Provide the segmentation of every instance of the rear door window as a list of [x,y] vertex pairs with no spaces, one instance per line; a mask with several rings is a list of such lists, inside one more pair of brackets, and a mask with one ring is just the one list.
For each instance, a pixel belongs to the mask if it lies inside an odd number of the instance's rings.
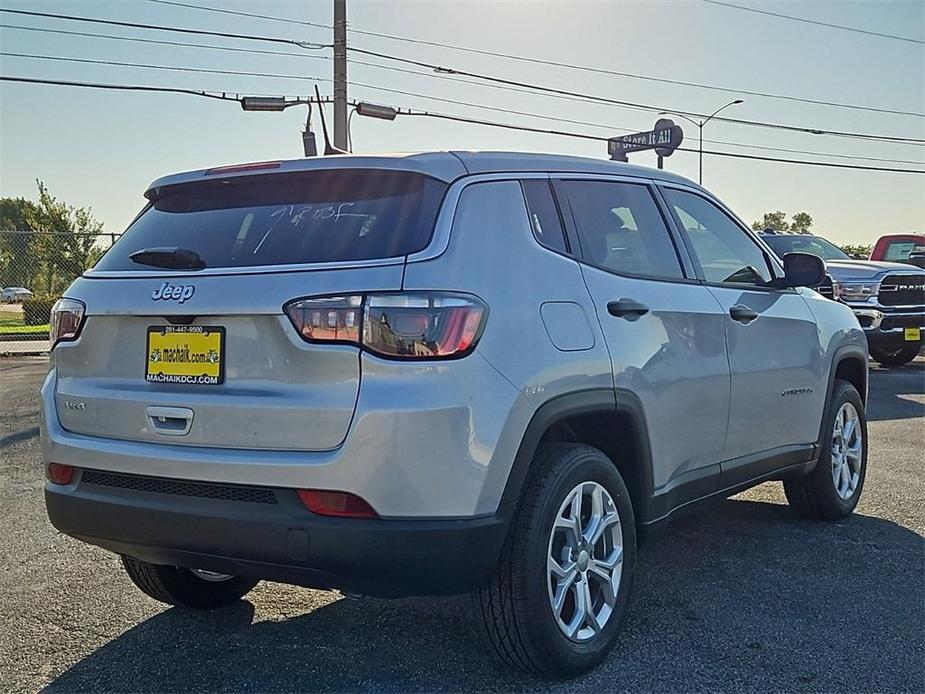
[[522,185],[534,236],[540,244],[554,251],[561,253],[567,253],[567,249],[562,225],[558,210],[548,180],[536,179],[522,180]]
[[560,185],[567,197],[572,216],[581,241],[584,257],[597,266],[621,274],[658,278],[682,278],[683,274],[678,256],[666,224],[650,191],[645,185],[618,182],[565,180]]
[[194,251],[203,259],[207,268],[226,268],[370,260],[402,256],[425,249],[431,238],[436,218],[447,184],[416,173],[372,170],[341,170],[292,174],[254,176],[183,187],[153,202],[102,258],[95,269],[109,271],[157,271],[161,268],[134,263],[129,256],[140,249],[176,246]]

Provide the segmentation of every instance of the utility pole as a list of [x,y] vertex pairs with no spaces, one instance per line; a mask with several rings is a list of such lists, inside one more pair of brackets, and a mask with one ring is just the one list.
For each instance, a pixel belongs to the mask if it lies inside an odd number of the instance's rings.
[[334,58],[333,62],[334,108],[334,146],[340,150],[348,151],[347,130],[348,109],[347,104],[347,51],[346,0],[334,0],[333,21],[334,40],[333,44]]

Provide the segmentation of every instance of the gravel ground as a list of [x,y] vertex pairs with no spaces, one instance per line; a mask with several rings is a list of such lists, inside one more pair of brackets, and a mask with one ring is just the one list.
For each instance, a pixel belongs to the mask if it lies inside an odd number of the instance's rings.
[[0,691],[153,691],[432,690],[575,691],[925,691],[925,394],[925,359],[899,370],[872,369],[870,411],[871,462],[864,495],[856,515],[840,524],[799,520],[787,508],[779,484],[766,484],[677,521],[663,539],[642,549],[635,593],[618,647],[606,663],[587,677],[567,684],[551,684],[508,672],[496,664],[470,627],[468,599],[353,600],[334,593],[264,583],[238,604],[210,613],[193,613],[155,603],[133,588],[114,556],[56,533],[45,518],[41,496],[42,478],[37,433],[36,392],[47,365],[43,359],[0,359],[0,633]]

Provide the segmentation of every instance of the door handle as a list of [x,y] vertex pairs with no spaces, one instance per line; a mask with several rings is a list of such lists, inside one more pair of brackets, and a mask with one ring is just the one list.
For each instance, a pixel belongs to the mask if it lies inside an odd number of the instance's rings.
[[758,312],[746,306],[740,305],[736,305],[730,308],[729,313],[732,319],[745,325],[746,325],[757,319],[760,316]]
[[649,313],[649,308],[643,304],[637,302],[630,299],[621,299],[617,301],[612,301],[607,304],[607,310],[612,316],[624,318],[631,321],[637,320],[641,316]]

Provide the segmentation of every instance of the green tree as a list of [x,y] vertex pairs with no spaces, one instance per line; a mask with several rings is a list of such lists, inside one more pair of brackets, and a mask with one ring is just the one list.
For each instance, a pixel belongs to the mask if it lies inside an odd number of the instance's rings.
[[32,231],[27,218],[36,207],[33,202],[23,198],[0,198],[0,287],[11,286],[29,286],[32,282],[38,263],[35,256],[34,235],[26,232]]
[[791,229],[786,219],[786,213],[781,211],[769,212],[764,214],[761,220],[756,221],[752,223],[752,229],[760,231],[767,229],[771,229],[777,231],[787,232]]
[[53,197],[42,182],[38,180],[39,201],[26,211],[26,221],[32,230],[39,232],[34,240],[35,254],[40,269],[34,289],[51,294],[59,294],[77,277],[96,262],[102,253],[98,243],[103,225],[94,218],[89,208],[71,206]]
[[792,221],[790,228],[791,233],[802,234],[811,234],[810,227],[812,226],[813,222],[812,216],[805,212],[800,212],[792,215]]
[[860,258],[869,258],[874,246],[868,244],[866,245],[862,244],[843,244],[838,247],[851,257]]
[[778,232],[801,234],[811,234],[810,228],[813,223],[812,216],[805,212],[798,212],[791,217],[792,222],[787,222],[787,214],[779,210],[772,212],[768,212],[763,215],[762,219],[752,223],[752,229],[760,231],[767,229],[771,229]]

